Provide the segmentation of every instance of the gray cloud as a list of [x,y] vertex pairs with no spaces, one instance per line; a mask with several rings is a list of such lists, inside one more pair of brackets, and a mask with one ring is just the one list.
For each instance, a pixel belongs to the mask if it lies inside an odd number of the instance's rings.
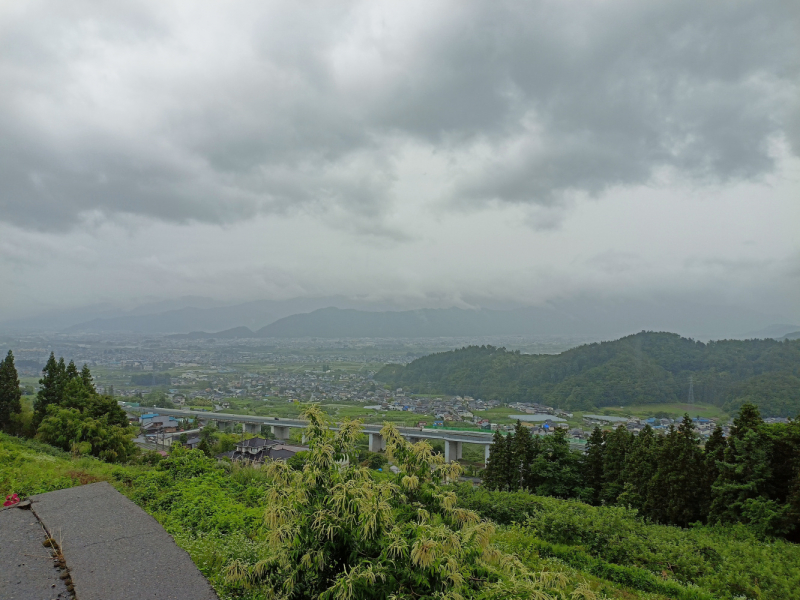
[[450,160],[448,203],[466,208],[492,201],[558,206],[568,194],[598,195],[611,187],[647,184],[663,168],[700,183],[752,179],[771,172],[776,161],[770,146],[784,137],[795,154],[800,151],[798,133],[800,53],[798,10],[792,1],[698,3],[687,1],[625,2],[483,2],[440,4],[319,3],[313,7],[241,2],[225,4],[115,3],[99,7],[94,3],[33,2],[0,17],[0,220],[29,229],[59,230],[73,227],[85,214],[135,214],[166,221],[223,223],[300,209],[349,215],[352,229],[407,239],[383,221],[395,202],[396,161],[402,148],[429,145]]

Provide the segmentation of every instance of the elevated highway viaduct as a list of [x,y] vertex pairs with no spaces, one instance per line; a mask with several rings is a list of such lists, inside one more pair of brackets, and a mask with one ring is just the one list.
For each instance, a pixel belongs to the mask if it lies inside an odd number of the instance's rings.
[[[160,415],[197,419],[202,423],[241,423],[245,433],[259,433],[263,425],[268,425],[277,439],[288,439],[290,428],[306,428],[308,424],[306,420],[264,416],[244,415],[216,412],[197,411],[185,409],[170,409],[147,407],[125,407],[126,412],[134,414],[156,413]],[[408,440],[413,443],[422,439],[435,440],[442,440],[444,444],[446,462],[461,459],[463,443],[484,445],[485,462],[488,461],[489,453],[493,437],[491,433],[406,427],[397,427],[398,431]],[[368,435],[370,451],[385,450],[385,441],[380,434],[382,424],[362,424],[362,431]],[[331,425],[332,431],[339,428],[335,425]]]

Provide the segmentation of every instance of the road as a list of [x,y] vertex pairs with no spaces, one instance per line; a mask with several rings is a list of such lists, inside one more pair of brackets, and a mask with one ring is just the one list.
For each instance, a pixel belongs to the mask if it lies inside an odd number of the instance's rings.
[[[146,407],[125,407],[126,411],[140,414],[153,412],[161,415],[181,417],[209,421],[243,423],[246,430],[248,425],[256,426],[263,425],[270,425],[275,433],[288,438],[288,428],[307,428],[308,422],[304,420],[265,416],[245,415],[205,411],[195,411],[187,409],[170,409]],[[397,427],[398,431],[407,439],[422,439],[441,440],[445,442],[445,455],[448,462],[452,459],[461,458],[461,444],[466,443],[485,445],[485,458],[488,459],[489,451],[493,438],[492,433],[446,430],[427,428]],[[380,437],[381,424],[362,424],[362,431],[370,436],[370,450],[379,450],[385,448],[385,443]],[[332,425],[331,430],[337,430],[338,426]]]

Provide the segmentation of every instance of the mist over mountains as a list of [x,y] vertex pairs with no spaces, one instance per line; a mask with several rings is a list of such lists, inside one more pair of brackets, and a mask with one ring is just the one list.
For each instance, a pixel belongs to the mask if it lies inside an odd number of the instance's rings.
[[226,306],[217,305],[210,299],[188,297],[176,301],[147,304],[125,312],[105,305],[44,315],[39,318],[0,324],[0,330],[11,332],[58,330],[67,333],[114,333],[161,334],[200,339],[211,337],[222,339],[249,338],[296,338],[309,337],[332,338],[410,338],[525,335],[586,335],[604,337],[620,336],[643,330],[669,331],[701,339],[732,337],[782,337],[800,329],[784,318],[740,307],[695,303],[679,300],[601,299],[579,298],[551,302],[541,306],[510,308],[426,308],[414,310],[393,310],[391,305],[339,297],[303,298],[281,301],[264,300]]

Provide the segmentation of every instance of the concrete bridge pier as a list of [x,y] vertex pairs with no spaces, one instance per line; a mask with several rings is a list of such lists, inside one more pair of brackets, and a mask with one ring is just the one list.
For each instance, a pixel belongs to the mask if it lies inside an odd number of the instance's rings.
[[486,444],[485,447],[485,455],[484,466],[487,466],[488,464],[490,453],[491,444]]
[[378,433],[369,433],[369,451],[373,452],[377,452],[382,451],[386,449],[386,444],[384,438]]
[[255,434],[259,434],[261,429],[260,424],[256,423],[242,423],[244,433]]
[[288,440],[290,436],[290,429],[288,426],[284,426],[272,425],[271,428],[273,435],[275,435],[276,439],[283,440]]
[[458,460],[462,458],[463,443],[461,442],[445,440],[445,462],[450,462],[454,460]]

